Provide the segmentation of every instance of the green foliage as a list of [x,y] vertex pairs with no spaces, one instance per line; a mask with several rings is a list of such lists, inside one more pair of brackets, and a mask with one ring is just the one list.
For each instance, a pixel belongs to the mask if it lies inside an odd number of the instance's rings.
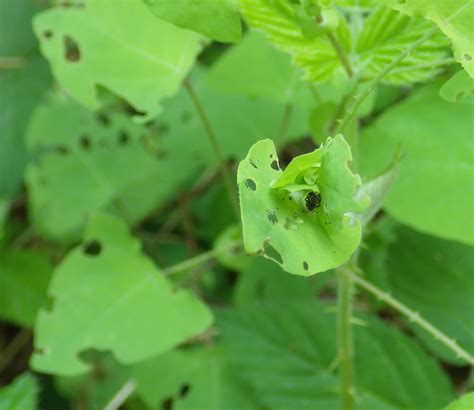
[[460,70],[455,74],[441,87],[440,92],[441,96],[448,101],[453,102],[467,103],[474,104],[474,79],[469,76],[466,71]]
[[185,0],[144,0],[145,2],[157,16],[178,26],[187,29],[193,30],[203,34],[215,40],[223,42],[236,42],[240,39],[241,33],[241,27],[240,18],[235,7],[233,0],[203,0],[192,2]]
[[55,271],[49,289],[50,296],[54,298],[52,311],[41,310],[35,328],[35,346],[37,351],[32,358],[32,367],[39,371],[64,375],[73,375],[85,372],[90,367],[79,358],[79,354],[87,349],[111,350],[120,362],[133,363],[168,350],[177,344],[206,329],[212,319],[209,309],[187,291],[174,291],[172,285],[153,264],[149,259],[141,254],[139,242],[128,234],[125,225],[112,217],[96,216],[91,221],[86,231],[83,245],[72,250]]
[[[334,363],[336,359],[334,314],[328,313],[323,305],[301,300],[296,304],[275,303],[226,312],[220,316],[224,332],[224,341],[228,346],[230,358],[245,378],[255,387],[257,396],[263,405],[275,410],[292,408],[303,409],[312,409],[316,408],[335,409],[339,408],[337,376],[334,371]],[[394,409],[413,408],[434,409],[444,406],[452,397],[447,381],[437,365],[414,343],[405,336],[372,318],[363,326],[355,328],[356,355],[355,362],[357,409]]]
[[474,392],[472,392],[464,395],[460,398],[451,403],[450,404],[450,405],[446,407],[446,410],[468,410],[474,408]]
[[42,54],[49,60],[53,72],[58,82],[76,99],[88,108],[97,109],[102,105],[96,88],[102,87],[125,99],[141,115],[137,117],[144,121],[153,117],[159,112],[159,101],[176,93],[181,82],[188,72],[201,48],[201,38],[197,35],[155,18],[141,1],[130,1],[114,4],[108,0],[89,0],[86,7],[54,8],[39,14],[34,20],[35,33],[40,41]]
[[[361,205],[352,199],[361,178],[350,173],[347,162],[351,159],[349,149],[341,135],[329,140],[323,148],[294,159],[283,173],[279,167],[278,160],[273,142],[269,140],[260,141],[251,148],[248,155],[239,165],[238,177],[245,249],[250,254],[262,254],[278,263],[288,272],[306,276],[336,267],[347,261],[360,242],[360,224],[354,217],[344,214],[350,211],[357,211]],[[321,204],[314,212],[307,209],[306,198],[307,193],[312,192],[309,188],[314,188],[321,195]],[[319,188],[298,182],[304,172],[317,172]]]
[[47,300],[46,291],[52,272],[52,267],[46,256],[38,252],[26,251],[6,251],[0,250],[0,316],[5,319],[14,323],[26,326],[33,326],[39,308],[44,306]]
[[419,90],[411,97],[387,111],[369,127],[365,129],[361,138],[361,174],[366,175],[374,175],[387,166],[392,160],[397,150],[401,151],[402,157],[399,175],[385,201],[384,208],[394,217],[400,221],[420,230],[448,239],[454,239],[469,244],[474,244],[474,221],[472,217],[472,204],[474,200],[473,170],[472,105],[464,104],[459,105],[446,102],[438,96],[439,86],[431,86]]
[[439,0],[435,2],[431,2],[424,0],[410,0],[406,1],[390,0],[385,0],[388,5],[402,12],[412,16],[417,15],[421,15],[430,20],[434,21],[445,35],[451,40],[454,54],[458,62],[460,62],[471,77],[474,77],[474,45],[473,41],[474,33],[474,26],[471,24],[474,19],[474,2],[470,0]]
[[16,378],[10,385],[0,388],[0,410],[36,410],[38,407],[38,399],[39,387],[36,378],[29,373],[24,373]]

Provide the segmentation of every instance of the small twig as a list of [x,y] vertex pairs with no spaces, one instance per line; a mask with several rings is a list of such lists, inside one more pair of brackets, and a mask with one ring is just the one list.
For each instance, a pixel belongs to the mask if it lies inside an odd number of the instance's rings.
[[24,328],[18,332],[13,339],[0,354],[0,373],[4,370],[23,348],[28,344],[31,339],[32,334],[30,329]]
[[136,381],[130,380],[126,382],[116,394],[107,404],[104,408],[104,410],[117,410],[130,396],[135,390],[137,386]]
[[362,288],[376,297],[407,317],[409,321],[415,323],[432,335],[433,337],[452,351],[459,357],[463,359],[472,366],[474,366],[474,357],[469,353],[459,346],[459,344],[429,322],[421,317],[419,312],[414,311],[399,301],[388,293],[380,289],[357,274],[351,273],[352,280]]
[[204,127],[212,147],[220,168],[231,204],[237,218],[240,219],[240,211],[238,201],[234,189],[234,184],[227,167],[225,159],[220,146],[215,132],[211,125],[210,121],[202,105],[189,80],[187,78],[184,82],[184,86],[188,93],[194,105]]

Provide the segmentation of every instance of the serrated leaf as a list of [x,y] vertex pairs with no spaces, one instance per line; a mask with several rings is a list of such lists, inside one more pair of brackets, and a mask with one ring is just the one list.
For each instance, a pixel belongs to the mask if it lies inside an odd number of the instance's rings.
[[[402,227],[396,230],[397,240],[390,246],[385,260],[387,273],[386,279],[388,288],[394,297],[400,300],[450,337],[456,340],[461,347],[474,355],[474,300],[472,296],[474,292],[474,279],[472,275],[474,268],[474,255],[472,247],[423,235],[409,229]],[[462,364],[462,360],[438,342],[429,334],[414,324],[410,324],[411,329],[435,352],[446,361]]]
[[[378,5],[364,23],[362,30],[357,38],[356,49],[364,71],[364,76],[372,78],[379,74],[384,68],[399,56],[401,52],[432,28],[432,24],[421,18],[411,18],[403,14],[388,8],[383,5]],[[410,84],[427,80],[436,76],[443,69],[443,65],[449,64],[453,62],[448,57],[449,41],[440,33],[433,36],[418,47],[384,77],[383,81],[394,84]]]
[[[261,253],[280,264],[287,272],[306,276],[336,267],[347,261],[360,242],[360,225],[356,218],[342,214],[358,204],[352,200],[359,178],[350,172],[347,163],[350,159],[350,150],[341,135],[329,141],[324,149],[303,156],[294,160],[293,165],[309,159],[314,166],[312,157],[321,155],[321,206],[314,212],[309,212],[305,205],[305,198],[291,195],[284,188],[276,188],[274,184],[281,178],[286,182],[286,177],[279,167],[275,148],[272,140],[263,140],[253,145],[245,159],[240,163],[237,176],[239,188],[245,250],[251,254]],[[290,166],[284,171],[293,176],[292,169],[299,166]],[[333,229],[328,227],[334,223]]]
[[474,0],[438,0],[434,2],[423,0],[385,0],[387,5],[409,15],[414,16],[420,15],[435,22],[446,36],[451,40],[455,58],[460,62],[471,77],[474,77],[474,27],[472,23],[474,19]]
[[6,251],[2,250],[0,253],[0,317],[17,324],[25,326],[33,326],[38,310],[45,305],[47,300],[46,291],[52,272],[52,267],[46,256],[33,251]]
[[448,405],[445,409],[446,410],[470,410],[474,408],[474,392],[470,392],[472,393],[467,393]]
[[360,163],[361,174],[368,176],[377,175],[392,159],[398,149],[402,155],[399,175],[386,199],[384,207],[394,218],[419,230],[448,239],[452,239],[474,245],[474,223],[472,208],[474,201],[474,187],[472,180],[474,169],[472,127],[473,106],[468,104],[451,104],[439,97],[439,84],[420,89],[407,99],[386,111],[372,124],[362,131],[360,151],[361,156]]
[[38,160],[27,168],[27,184],[30,195],[29,199],[34,224],[43,235],[57,240],[68,241],[80,238],[83,226],[89,215],[97,211],[108,210],[124,218],[130,223],[135,223],[174,194],[176,187],[199,169],[191,146],[164,144],[162,138],[158,140],[158,150],[149,147],[146,141],[154,137],[147,128],[132,123],[125,114],[106,115],[106,124],[75,102],[57,100],[41,106],[36,111],[30,125],[28,138],[32,153],[37,153]]
[[[274,410],[299,409],[340,409],[338,393],[339,381],[333,366],[336,355],[336,335],[335,314],[326,312],[322,305],[301,300],[298,304],[273,303],[221,313],[220,320],[224,338],[232,362],[253,387],[262,404]],[[435,409],[444,406],[452,397],[449,381],[435,362],[408,337],[378,320],[372,319],[366,325],[354,327],[355,355],[355,395],[358,409],[369,410],[418,408],[423,409]]]
[[464,70],[460,70],[455,74],[445,83],[443,85],[440,90],[440,95],[446,100],[452,102],[461,103],[465,103],[474,104],[474,78],[469,77],[468,73]]
[[141,254],[139,242],[129,235],[124,223],[110,216],[98,215],[91,219],[86,231],[84,245],[74,248],[55,270],[48,292],[53,299],[52,311],[41,310],[35,326],[35,351],[31,360],[31,366],[37,371],[62,375],[78,375],[87,371],[90,366],[78,357],[81,352],[90,349],[111,350],[120,363],[131,364],[164,352],[190,337],[206,329],[212,321],[212,315],[208,308],[187,291],[182,290],[176,291],[173,286],[154,265],[150,259]]
[[191,67],[197,54],[201,48],[201,36],[155,18],[142,1],[130,1],[117,3],[113,0],[89,0],[86,7],[53,8],[38,15],[34,20],[34,30],[39,39],[42,53],[49,60],[56,79],[77,100],[90,109],[98,109],[101,103],[98,97],[97,88],[102,87],[123,98],[143,115],[138,118],[144,121],[153,117],[159,112],[159,101],[175,94]]
[[19,376],[10,384],[0,389],[0,410],[37,410],[38,406],[38,398],[39,388],[37,380],[29,373],[24,373]]
[[144,0],[155,15],[180,27],[196,31],[220,42],[236,42],[240,39],[241,33],[241,25],[239,15],[233,0],[201,0],[197,1],[181,0]]

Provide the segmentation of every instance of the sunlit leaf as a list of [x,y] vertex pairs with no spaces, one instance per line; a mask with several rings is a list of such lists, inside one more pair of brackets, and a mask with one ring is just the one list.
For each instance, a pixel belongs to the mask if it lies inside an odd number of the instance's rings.
[[457,102],[474,104],[474,79],[469,76],[466,71],[460,70],[455,74],[441,87],[440,92],[441,96],[448,101],[453,102]]
[[451,403],[444,409],[447,410],[469,410],[473,408],[474,408],[474,392],[470,392],[472,393],[467,393],[462,396],[458,399]]
[[0,410],[37,410],[38,406],[38,400],[39,388],[37,380],[29,373],[24,373],[19,376],[10,384],[0,389]]

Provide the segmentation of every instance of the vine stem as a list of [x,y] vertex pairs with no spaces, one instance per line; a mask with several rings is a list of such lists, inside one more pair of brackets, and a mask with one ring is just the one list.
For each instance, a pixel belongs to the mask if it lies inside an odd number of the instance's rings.
[[217,137],[204,108],[188,78],[184,82],[184,86],[190,97],[200,118],[209,140],[217,160],[227,191],[230,202],[237,219],[240,219],[240,211],[238,201],[235,195],[232,180],[226,164],[226,162],[217,138]]
[[354,283],[355,283],[368,292],[372,294],[382,301],[407,317],[411,322],[415,323],[432,335],[435,339],[439,341],[452,351],[459,357],[463,359],[472,366],[474,366],[474,357],[460,346],[456,341],[438,329],[428,321],[421,317],[420,313],[411,309],[386,292],[380,289],[360,276],[354,273],[349,273]]
[[326,36],[334,49],[335,50],[337,55],[349,78],[352,78],[354,74],[350,64],[349,58],[340,44],[337,40],[337,39],[332,32],[327,32]]
[[122,404],[126,401],[135,390],[137,386],[136,381],[130,380],[125,383],[115,395],[107,404],[104,408],[104,410],[115,410],[119,409]]
[[238,240],[227,243],[227,246],[218,247],[207,252],[201,254],[189,259],[166,268],[162,271],[164,275],[171,275],[190,269],[194,268],[211,260],[223,253],[231,251],[239,248],[242,244],[242,240]]

